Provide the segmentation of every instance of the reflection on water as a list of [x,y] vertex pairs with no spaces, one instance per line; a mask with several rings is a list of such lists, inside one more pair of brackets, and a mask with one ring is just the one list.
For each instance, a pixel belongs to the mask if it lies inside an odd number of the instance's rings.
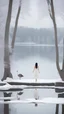
[[17,93],[17,100],[20,100],[20,97],[23,93],[23,91],[21,91]]
[[[39,99],[38,91],[37,88],[35,88],[34,93],[34,99],[37,100]],[[38,106],[38,103],[35,103],[35,107]]]
[[[15,114],[13,113],[19,114],[23,113],[24,114],[29,113],[27,114],[31,113],[35,113],[39,114],[37,113],[43,114],[41,113],[48,114],[52,114],[50,113],[55,114],[64,114],[64,104],[60,105],[62,104],[51,104],[37,103],[36,101],[46,97],[53,97],[51,98],[55,97],[59,97],[64,98],[64,91],[63,93],[59,91],[56,93],[54,89],[48,89],[42,88],[44,89],[39,88],[41,89],[33,88],[35,89],[29,89],[18,91],[10,91],[0,92],[1,93],[3,93],[3,98],[2,100],[0,100],[1,101],[5,101],[3,102],[10,101],[17,101],[15,100],[19,101],[26,100],[26,99],[35,100],[35,102],[32,102],[27,104],[23,103],[25,104],[21,103],[20,104],[16,103],[8,104],[9,103],[5,104],[4,105],[4,110],[3,108],[4,113],[2,114]],[[15,99],[11,99],[11,97],[15,97]],[[5,98],[6,98],[8,99],[3,99]],[[0,105],[1,107],[1,103]]]
[[[26,58],[30,56],[30,57],[33,56],[38,56],[51,60],[55,61],[55,45],[54,47],[50,46],[52,47],[48,46],[47,47],[43,46],[36,46],[38,45],[34,46],[29,45],[31,46],[26,45],[28,46],[23,46],[17,45],[19,46],[15,46],[15,48],[14,52],[15,56],[14,56],[17,60],[21,58]],[[62,48],[64,47],[59,47],[59,53],[61,53],[61,55],[58,56],[60,56],[60,60],[61,62],[63,55],[62,57],[62,51],[63,53]]]
[[[25,58],[35,56],[37,57],[38,56],[52,60],[55,60],[55,48],[53,47],[44,47],[34,46],[36,47],[32,46],[16,46],[14,52],[15,56],[14,54],[14,58],[16,58],[16,60],[20,59],[21,58]],[[62,57],[61,56],[61,58],[62,58]]]
[[38,100],[39,98],[38,92],[37,88],[35,88],[34,95],[35,100]]
[[[64,114],[64,104],[61,105],[61,113],[60,110],[60,104],[56,104],[56,113],[54,114],[61,114],[59,113]],[[59,93],[61,94],[58,94],[59,99],[60,97],[63,98],[64,98],[64,93]]]
[[[4,114],[9,114],[9,104],[4,104]],[[4,97],[11,97],[12,92],[11,94],[11,92],[9,93],[4,92],[3,95],[4,93]],[[11,101],[7,99],[5,100],[3,101]]]

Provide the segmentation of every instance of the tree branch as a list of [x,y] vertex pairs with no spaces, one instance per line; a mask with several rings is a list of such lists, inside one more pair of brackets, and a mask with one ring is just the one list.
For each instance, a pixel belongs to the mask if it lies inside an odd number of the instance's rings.
[[[21,5],[20,3],[19,6],[16,18],[15,25],[14,29],[13,34],[11,45],[11,54],[13,52],[14,46],[16,35],[17,28],[19,16],[21,8]],[[20,1],[21,4],[21,1],[21,0]]]

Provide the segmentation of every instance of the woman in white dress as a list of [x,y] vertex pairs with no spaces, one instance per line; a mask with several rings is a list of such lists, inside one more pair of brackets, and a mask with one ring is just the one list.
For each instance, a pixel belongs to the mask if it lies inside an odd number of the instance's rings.
[[37,82],[38,74],[40,73],[38,63],[35,63],[34,70],[32,71],[36,74],[34,74],[35,78],[35,82]]

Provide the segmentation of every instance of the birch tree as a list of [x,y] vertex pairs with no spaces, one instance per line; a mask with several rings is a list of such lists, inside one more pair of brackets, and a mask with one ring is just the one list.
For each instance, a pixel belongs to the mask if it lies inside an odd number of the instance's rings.
[[61,79],[64,81],[64,70],[63,66],[61,70],[59,64],[59,55],[58,42],[57,29],[57,27],[56,22],[54,9],[53,0],[47,0],[48,8],[49,14],[53,22],[54,28],[54,33],[55,39],[55,43],[56,57],[56,63],[57,69]]

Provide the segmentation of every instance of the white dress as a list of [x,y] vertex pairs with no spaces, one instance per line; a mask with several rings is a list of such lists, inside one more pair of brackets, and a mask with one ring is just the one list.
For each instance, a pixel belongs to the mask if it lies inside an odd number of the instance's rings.
[[34,73],[35,80],[37,80],[39,72],[38,73],[38,68],[35,68]]

